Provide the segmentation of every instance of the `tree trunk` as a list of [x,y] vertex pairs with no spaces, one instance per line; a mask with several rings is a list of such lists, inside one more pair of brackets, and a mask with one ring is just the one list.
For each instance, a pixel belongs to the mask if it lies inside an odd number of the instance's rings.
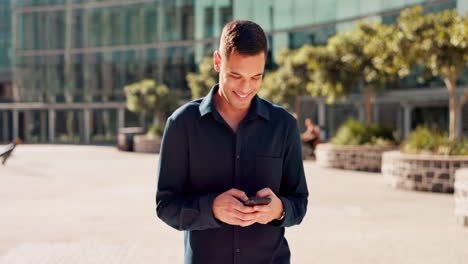
[[300,119],[300,111],[301,97],[300,95],[296,95],[295,100],[295,111],[294,109],[296,116],[298,123]]
[[368,125],[372,124],[372,104],[371,99],[372,95],[370,87],[367,85],[365,85],[363,89],[364,100],[365,108],[365,124]]
[[444,78],[444,81],[447,87],[449,94],[449,139],[452,141],[457,139],[458,137],[457,125],[459,113],[462,107],[457,105],[456,94],[456,81],[455,83],[456,78],[453,74],[450,78]]

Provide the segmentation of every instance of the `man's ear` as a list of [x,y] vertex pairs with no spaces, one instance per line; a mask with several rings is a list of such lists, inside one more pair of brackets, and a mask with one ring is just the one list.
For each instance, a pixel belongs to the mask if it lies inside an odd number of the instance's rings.
[[213,60],[214,68],[216,72],[220,72],[221,62],[221,53],[220,55],[219,51],[214,51],[213,56]]

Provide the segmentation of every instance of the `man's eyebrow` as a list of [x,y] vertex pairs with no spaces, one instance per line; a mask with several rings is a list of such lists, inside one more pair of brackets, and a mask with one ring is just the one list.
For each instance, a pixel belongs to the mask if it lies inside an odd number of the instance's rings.
[[[230,71],[230,73],[236,75],[240,75],[240,76],[242,75],[236,72]],[[253,76],[255,77],[264,75],[263,74],[263,73],[259,73],[255,75]]]

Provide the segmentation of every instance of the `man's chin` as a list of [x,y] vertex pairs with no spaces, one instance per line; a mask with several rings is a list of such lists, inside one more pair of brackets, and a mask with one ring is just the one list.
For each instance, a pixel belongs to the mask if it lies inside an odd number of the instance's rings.
[[251,100],[250,101],[243,103],[230,104],[237,110],[248,110],[250,106]]

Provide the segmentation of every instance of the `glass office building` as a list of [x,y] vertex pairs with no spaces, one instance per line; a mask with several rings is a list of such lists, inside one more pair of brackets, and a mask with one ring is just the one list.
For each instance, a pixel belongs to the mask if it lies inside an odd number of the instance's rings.
[[12,101],[12,90],[11,81],[12,77],[11,72],[11,55],[12,51],[11,42],[12,37],[11,36],[11,2],[8,0],[0,0],[0,102]]
[[[10,92],[0,91],[0,101],[14,101],[16,105],[0,103],[0,141],[8,141],[17,135],[29,142],[106,143],[114,141],[118,127],[136,125],[142,121],[140,117],[125,110],[124,86],[145,78],[152,78],[167,85],[171,89],[180,90],[187,99],[190,93],[185,78],[186,73],[195,71],[203,56],[210,56],[217,47],[218,38],[225,23],[234,19],[245,19],[254,20],[262,26],[268,34],[270,46],[267,69],[273,69],[273,59],[277,51],[284,47],[297,48],[305,44],[322,45],[337,32],[352,27],[355,22],[360,19],[393,24],[401,9],[422,3],[428,11],[437,11],[456,8],[464,15],[468,10],[468,0],[436,1],[396,0],[150,0],[0,0],[0,81],[6,87],[13,87]],[[303,98],[303,112],[316,119],[332,133],[340,123],[350,115],[362,115],[360,108],[352,102],[332,106],[324,105],[313,98]],[[423,89],[444,86],[439,80],[430,80],[423,84],[418,84],[412,76],[388,87],[394,90],[410,87]],[[380,120],[398,129],[404,120],[404,106],[390,102],[376,110],[384,113],[388,107],[397,107],[401,113],[396,117],[381,115]],[[410,110],[414,120],[425,117],[424,111],[416,110],[414,103]],[[440,110],[431,110],[441,117],[446,116],[445,106],[440,102],[433,105]],[[425,101],[424,107],[432,106]]]

